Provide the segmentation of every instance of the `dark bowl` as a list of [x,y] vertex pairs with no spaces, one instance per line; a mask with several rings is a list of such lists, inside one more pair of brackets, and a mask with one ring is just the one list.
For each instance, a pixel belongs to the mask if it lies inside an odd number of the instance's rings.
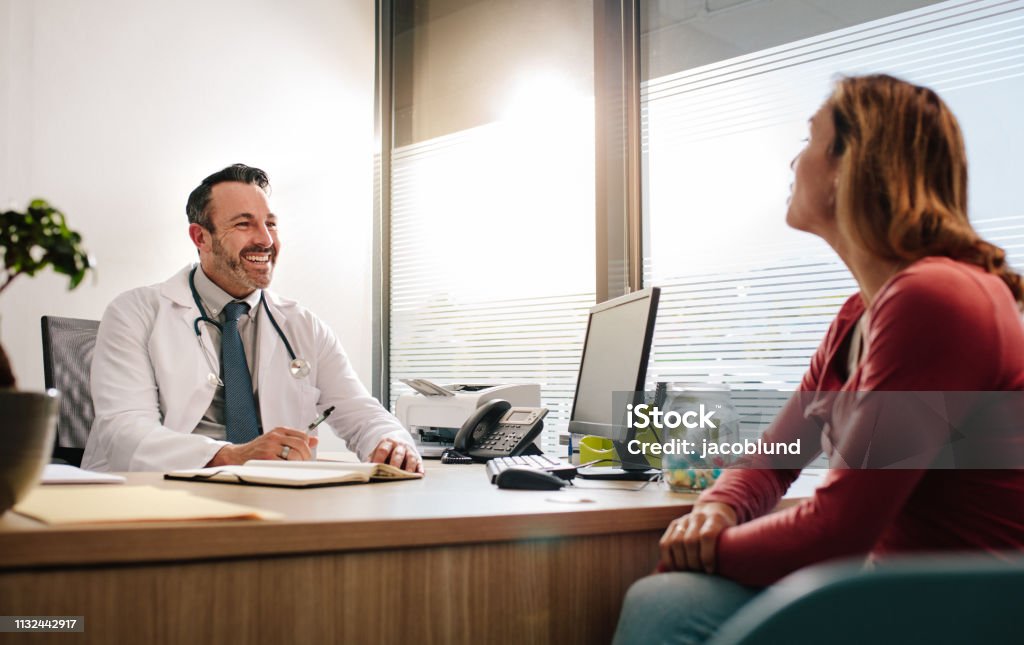
[[35,392],[24,392],[4,389],[0,391],[0,514],[5,512],[23,498],[41,476],[43,468],[50,461],[53,448],[58,409],[59,393],[51,389],[45,393]]

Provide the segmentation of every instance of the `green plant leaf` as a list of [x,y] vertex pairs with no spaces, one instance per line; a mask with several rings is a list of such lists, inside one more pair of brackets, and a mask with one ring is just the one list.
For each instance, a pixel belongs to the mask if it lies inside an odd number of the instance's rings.
[[[0,249],[3,253],[3,265],[7,271],[7,279],[4,286],[20,274],[32,276],[49,265],[55,272],[69,277],[69,290],[75,289],[83,280],[86,274],[92,267],[87,251],[81,245],[82,238],[79,233],[68,228],[65,215],[42,199],[33,199],[24,213],[12,210],[0,213]],[[37,249],[34,257],[32,249]]]

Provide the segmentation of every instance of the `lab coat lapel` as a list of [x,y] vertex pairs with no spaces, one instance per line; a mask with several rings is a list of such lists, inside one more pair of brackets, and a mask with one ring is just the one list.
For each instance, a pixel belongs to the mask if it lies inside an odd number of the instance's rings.
[[[259,361],[257,386],[263,431],[267,432],[278,426],[283,424],[281,410],[288,398],[291,377],[288,373],[289,356],[283,342],[280,338],[261,302],[257,335]],[[264,292],[265,301],[278,325],[287,332],[287,318],[274,303],[270,293]]]
[[[191,271],[196,265],[191,265],[163,285],[162,293],[176,305],[177,312],[190,337],[195,338],[195,321],[200,315],[188,283],[188,277]],[[193,341],[195,350],[197,368],[203,373],[200,378],[206,382],[210,373],[220,375],[219,354],[212,343],[211,330],[212,324],[199,322],[200,337],[205,353],[199,348],[199,344]]]
[[[310,374],[300,378],[293,377],[289,369],[291,358],[282,339],[274,328],[261,304],[258,335],[260,352],[258,389],[262,424],[265,433],[279,426],[302,430],[316,414],[320,391],[315,386],[316,366],[312,365]],[[289,340],[298,358],[309,360],[311,330],[293,302],[279,298],[270,292],[265,292],[266,301],[271,313],[285,335]]]
[[[197,360],[194,361],[198,371],[202,373],[200,377],[204,381],[209,380],[209,375],[218,376],[220,371],[220,357],[213,344],[211,334],[216,332],[211,330],[212,324],[199,322],[200,338],[204,351],[200,349],[199,343],[194,343],[195,347],[194,355]],[[198,308],[194,307],[188,308],[179,308],[179,314],[182,323],[185,327],[189,336],[195,338],[195,321],[199,314]],[[209,363],[206,361],[209,356]]]
[[[187,432],[196,427],[212,401],[218,386],[209,375],[219,376],[219,356],[212,343],[210,324],[200,323],[200,339],[206,354],[196,340],[194,322],[200,314],[192,297],[188,282],[189,273],[196,264],[187,267],[163,284],[161,293],[171,301],[175,328],[173,337],[182,338],[183,348],[174,365],[153,367],[158,370],[171,372],[161,382],[172,383],[185,389],[175,393],[168,393],[175,400],[186,401],[186,405],[169,405],[164,412],[164,426]],[[212,364],[212,369],[207,360],[207,356]]]

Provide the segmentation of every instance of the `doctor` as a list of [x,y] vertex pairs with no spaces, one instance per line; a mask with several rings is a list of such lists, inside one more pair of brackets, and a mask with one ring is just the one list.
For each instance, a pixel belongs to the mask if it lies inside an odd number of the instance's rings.
[[335,408],[328,424],[363,461],[386,462],[413,472],[423,469],[409,433],[370,395],[358,379],[335,335],[318,317],[296,303],[267,292],[280,249],[276,217],[268,204],[269,180],[262,170],[237,163],[204,179],[188,198],[189,235],[198,250],[199,264],[186,267],[164,283],[135,289],[118,296],[108,307],[100,324],[91,373],[95,418],[83,459],[83,466],[94,470],[151,471],[245,463],[249,459],[309,460],[318,439],[306,436],[305,427],[328,408]]

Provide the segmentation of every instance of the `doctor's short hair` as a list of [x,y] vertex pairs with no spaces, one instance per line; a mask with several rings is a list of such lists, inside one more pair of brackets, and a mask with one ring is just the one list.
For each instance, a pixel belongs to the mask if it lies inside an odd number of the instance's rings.
[[238,182],[257,186],[267,194],[270,195],[270,183],[267,175],[263,170],[240,163],[236,163],[206,177],[190,194],[186,206],[186,212],[189,223],[198,224],[209,231],[214,232],[208,208],[211,200],[212,188],[218,184],[228,182]]

